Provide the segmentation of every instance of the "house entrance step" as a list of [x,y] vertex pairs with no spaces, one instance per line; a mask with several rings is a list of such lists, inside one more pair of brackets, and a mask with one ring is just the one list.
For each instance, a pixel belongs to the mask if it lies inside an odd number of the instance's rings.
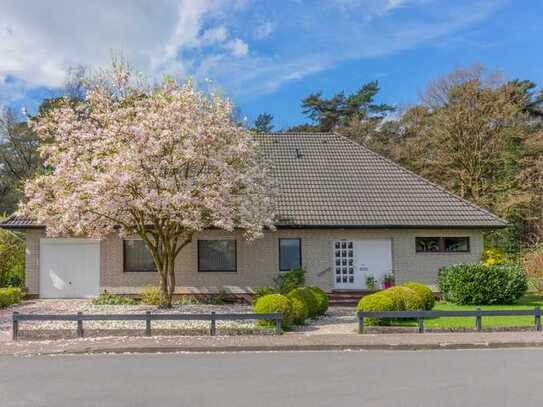
[[328,294],[329,300],[329,304],[332,306],[356,306],[359,301],[361,297],[374,293],[376,291],[368,290],[334,290]]

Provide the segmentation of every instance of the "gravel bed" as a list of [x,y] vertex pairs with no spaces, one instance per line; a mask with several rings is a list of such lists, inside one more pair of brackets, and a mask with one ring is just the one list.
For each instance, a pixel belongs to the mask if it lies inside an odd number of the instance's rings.
[[[41,300],[26,301],[21,304],[0,311],[0,334],[3,338],[11,332],[11,316],[13,311],[28,314],[71,314],[79,312],[86,314],[134,314],[149,311],[155,314],[166,313],[209,313],[213,311],[217,313],[252,313],[252,306],[240,304],[210,305],[203,304],[176,306],[168,310],[158,309],[154,306],[144,305],[94,305],[91,300]],[[117,335],[143,334],[145,321],[84,321],[85,334],[90,336],[102,334]],[[209,321],[152,321],[153,334],[178,335],[183,335],[187,334],[196,335],[208,334],[209,326]],[[25,321],[20,323],[21,336],[56,337],[62,331],[74,331],[77,323],[70,321]],[[271,330],[261,328],[256,325],[256,321],[248,320],[241,320],[237,321],[216,321],[217,334],[266,333]],[[63,332],[70,336],[70,332]]]
[[[169,310],[162,310],[155,307],[141,304],[135,305],[94,305],[91,300],[73,299],[38,299],[24,302],[0,311],[0,340],[9,340],[11,333],[11,316],[13,311],[28,314],[70,314],[81,312],[88,314],[126,314],[143,313],[147,311],[154,313],[209,313],[213,311],[217,313],[252,313],[252,306],[241,304],[209,305],[203,304],[176,306]],[[356,334],[357,326],[357,320],[353,307],[330,307],[327,313],[317,319],[308,321],[305,325],[293,327],[291,331],[307,335],[334,334]],[[38,339],[70,338],[75,336],[76,323],[69,321],[25,321],[20,324],[20,332],[21,338],[30,337]],[[89,337],[106,336],[139,336],[144,334],[145,323],[141,321],[84,321],[85,336]],[[152,321],[153,335],[209,335],[209,321]],[[272,334],[274,329],[261,328],[257,326],[256,321],[248,320],[238,321],[216,321],[217,335]]]

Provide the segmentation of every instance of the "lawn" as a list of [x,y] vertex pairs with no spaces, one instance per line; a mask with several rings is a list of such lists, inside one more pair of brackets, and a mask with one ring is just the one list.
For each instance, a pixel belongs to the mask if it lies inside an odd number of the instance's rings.
[[[432,329],[455,329],[468,328],[473,329],[475,326],[475,317],[444,317],[442,318],[426,318],[424,322],[425,328]],[[482,317],[482,323],[483,329],[503,327],[534,327],[534,317],[528,316],[509,316],[503,317]],[[537,306],[543,307],[543,295],[539,294],[528,294],[519,300],[518,304],[508,305],[499,305],[479,306],[483,310],[500,310],[523,309],[532,309]],[[433,310],[475,310],[478,306],[462,306],[444,302],[437,302]],[[418,322],[411,320],[395,322],[391,325],[412,326],[416,326]]]

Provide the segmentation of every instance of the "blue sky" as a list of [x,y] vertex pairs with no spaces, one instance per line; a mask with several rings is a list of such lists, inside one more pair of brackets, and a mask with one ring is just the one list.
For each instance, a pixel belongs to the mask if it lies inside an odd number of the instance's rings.
[[23,106],[33,111],[43,97],[55,95],[63,83],[65,71],[71,66],[84,65],[92,68],[107,65],[112,52],[122,52],[138,69],[156,78],[167,72],[181,79],[190,76],[199,80],[209,79],[238,105],[243,115],[251,122],[260,111],[274,114],[276,129],[303,122],[299,100],[310,93],[321,89],[328,96],[340,90],[352,92],[364,82],[377,79],[381,85],[380,101],[405,106],[414,103],[427,82],[455,68],[478,62],[491,69],[500,68],[507,78],[530,79],[538,84],[543,82],[542,62],[543,2],[531,0],[271,0],[120,0],[113,2],[98,0],[92,2],[61,0],[34,3],[3,0],[0,18],[0,102],[17,109]]

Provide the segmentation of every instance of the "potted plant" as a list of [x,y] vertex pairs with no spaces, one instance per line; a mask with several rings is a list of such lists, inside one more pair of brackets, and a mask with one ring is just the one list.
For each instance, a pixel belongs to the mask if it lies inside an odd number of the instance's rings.
[[366,277],[366,285],[368,290],[375,290],[377,283],[377,281],[373,274],[367,274]]
[[383,288],[386,289],[390,288],[390,287],[394,286],[395,282],[394,275],[391,273],[384,275],[383,284]]

